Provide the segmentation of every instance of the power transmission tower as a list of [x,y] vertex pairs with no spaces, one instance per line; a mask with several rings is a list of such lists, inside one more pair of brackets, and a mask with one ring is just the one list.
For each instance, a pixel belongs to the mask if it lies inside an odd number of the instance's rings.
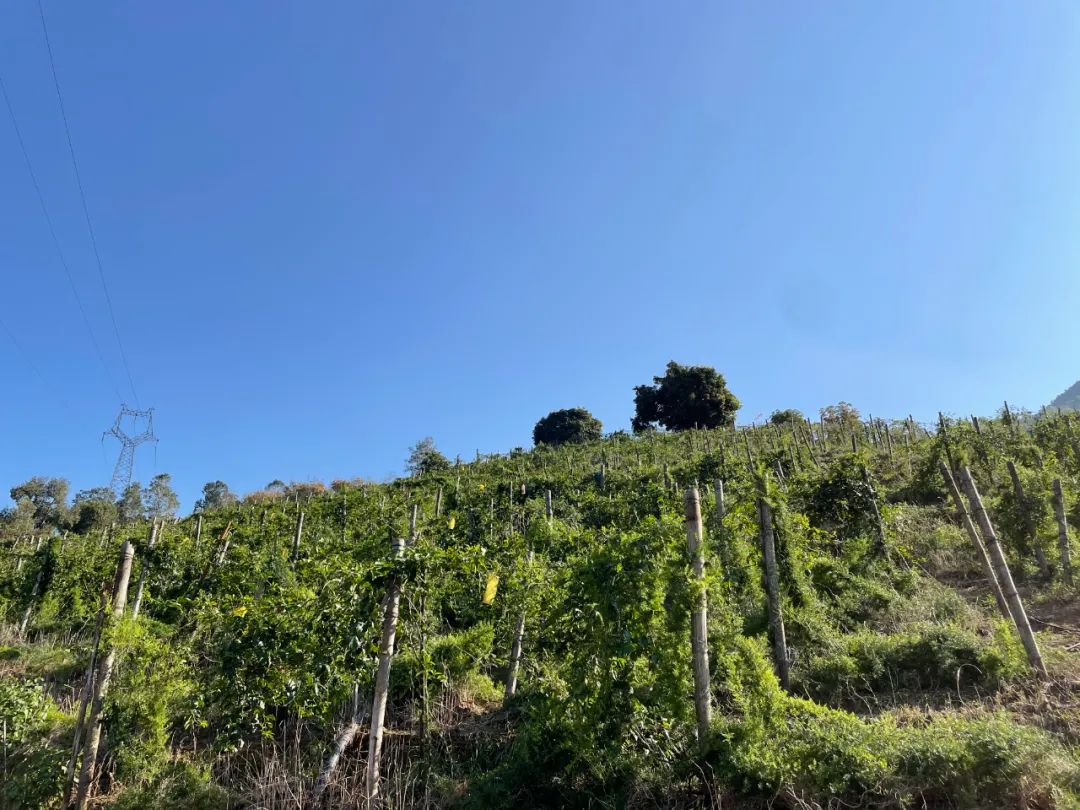
[[[158,441],[153,432],[153,408],[143,410],[131,409],[123,403],[112,427],[103,433],[102,440],[107,436],[113,436],[121,442],[121,449],[109,486],[119,498],[123,493],[131,481],[136,447],[141,443]],[[131,436],[124,432],[123,423],[124,417],[131,417],[133,430]],[[135,432],[141,419],[144,424],[142,432]]]

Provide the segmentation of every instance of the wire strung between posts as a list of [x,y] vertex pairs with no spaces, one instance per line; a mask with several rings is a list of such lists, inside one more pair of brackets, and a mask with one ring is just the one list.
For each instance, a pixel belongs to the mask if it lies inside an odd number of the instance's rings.
[[22,155],[59,259],[94,349],[111,386],[118,400],[122,399],[114,378],[109,368],[90,322],[84,305],[74,282],[73,277],[58,238],[53,221],[47,206],[35,171],[23,138],[22,133],[2,76],[0,76],[0,93],[3,97]]
[[74,148],[66,111],[58,78],[42,2],[38,0],[38,9],[43,28],[44,37],[53,81],[57,96],[66,137],[84,215],[87,226],[99,276],[117,343],[128,382],[137,405],[139,401],[123,344],[121,338],[99,251]]

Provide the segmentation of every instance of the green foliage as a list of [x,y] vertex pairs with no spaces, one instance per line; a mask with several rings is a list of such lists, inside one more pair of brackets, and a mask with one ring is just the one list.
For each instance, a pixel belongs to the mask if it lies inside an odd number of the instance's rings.
[[553,411],[539,420],[533,430],[533,440],[536,445],[558,446],[569,443],[582,443],[599,440],[602,434],[602,423],[584,408],[572,408]]
[[225,482],[218,480],[204,484],[202,498],[196,501],[195,511],[208,512],[221,509],[235,504],[237,499]]
[[436,447],[434,441],[431,437],[425,437],[417,442],[410,450],[410,454],[407,460],[407,469],[412,475],[416,476],[444,471],[450,468],[450,462]]
[[117,505],[119,522],[125,525],[131,525],[146,518],[146,509],[143,497],[143,490],[137,482],[132,482],[123,491]]
[[646,431],[658,425],[673,431],[695,428],[719,428],[733,425],[740,403],[727,387],[724,377],[713,368],[705,366],[685,366],[670,361],[663,377],[654,377],[654,385],[635,386],[635,414],[632,425],[635,432]]
[[123,791],[110,806],[114,810],[144,810],[151,807],[160,810],[227,810],[234,805],[227,791],[212,783],[207,772],[188,763],[179,762],[170,764],[154,775]]
[[[1067,807],[1076,796],[1076,764],[1062,744],[1076,741],[1068,706],[1033,717],[1028,665],[1013,630],[997,620],[969,542],[945,506],[936,461],[947,453],[971,465],[1014,556],[1006,459],[1016,459],[1031,497],[1043,501],[1052,478],[1061,478],[1073,507],[1080,469],[1066,419],[1052,416],[972,426],[954,419],[936,436],[898,422],[891,451],[845,405],[812,431],[793,417],[733,434],[728,428],[550,443],[449,467],[444,460],[396,482],[283,483],[237,502],[220,481],[206,486],[199,541],[194,516],[169,524],[151,552],[142,520],[104,535],[97,511],[82,522],[80,509],[103,498],[77,496],[73,532],[34,548],[34,504],[25,496],[1,523],[0,608],[10,623],[32,608],[28,636],[0,651],[0,705],[30,707],[7,758],[21,770],[4,787],[9,806],[49,806],[70,744],[70,723],[44,695],[76,695],[89,657],[102,589],[113,580],[119,542],[132,540],[148,573],[142,613],[108,628],[101,643],[116,646],[116,670],[105,710],[106,792],[121,807],[268,806],[252,782],[273,767],[282,789],[303,797],[355,695],[370,699],[389,584],[402,592],[388,711],[395,773],[424,782],[433,803],[479,806],[653,806],[774,803],[787,806]],[[758,521],[761,497],[770,502],[795,697],[778,689],[768,649]],[[688,612],[702,589],[707,598],[714,728],[702,748],[695,739]],[[691,579],[683,522],[684,487],[698,481],[705,524],[706,580]],[[502,701],[510,646],[524,615],[524,647],[517,695]],[[1059,682],[1070,678],[1072,654],[1049,642],[1045,656]],[[874,505],[887,524],[888,555],[875,552]],[[1074,594],[1057,582],[1031,595],[1054,605]],[[1053,542],[1053,521],[1041,502],[1037,536]],[[306,514],[299,554],[291,555],[298,507]],[[345,785],[364,754],[349,750],[342,767]],[[410,537],[400,560],[390,556],[390,538]],[[722,515],[712,493],[719,480],[726,496]]]
[[25,500],[33,507],[34,528],[39,529],[48,527],[59,528],[63,526],[67,513],[67,497],[70,485],[66,479],[36,476],[10,489],[10,497],[17,504]]
[[0,793],[5,807],[45,807],[59,792],[65,761],[64,752],[48,742],[56,713],[55,705],[47,696],[42,682],[30,680],[22,681],[0,675],[0,723],[6,734],[3,744],[3,763],[5,779],[0,784]]
[[805,421],[805,417],[803,413],[797,409],[790,409],[786,409],[773,411],[769,418],[769,422],[774,425],[792,425],[797,424],[801,425]]

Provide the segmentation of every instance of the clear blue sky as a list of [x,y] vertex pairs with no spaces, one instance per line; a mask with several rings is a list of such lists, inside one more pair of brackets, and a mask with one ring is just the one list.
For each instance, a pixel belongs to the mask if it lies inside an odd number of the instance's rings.
[[[53,47],[100,250],[141,404],[155,406],[160,446],[139,456],[136,477],[170,471],[188,510],[207,479],[247,492],[270,481],[384,476],[400,470],[409,445],[429,434],[450,457],[527,446],[535,419],[555,408],[584,405],[612,429],[629,427],[633,386],[650,380],[668,360],[717,366],[743,402],[742,422],[788,406],[812,412],[841,398],[880,416],[990,413],[1005,400],[1036,409],[1080,376],[1080,7],[1074,2],[615,3],[101,2],[45,2]],[[0,334],[3,379],[0,484],[5,488],[33,474],[68,476],[76,490],[108,481],[118,447],[98,440],[119,407],[114,385],[131,402],[82,220],[36,7],[27,0],[0,9],[0,68],[75,278],[109,367],[107,374],[91,346],[34,196],[6,111],[0,108],[0,314],[25,351]]]

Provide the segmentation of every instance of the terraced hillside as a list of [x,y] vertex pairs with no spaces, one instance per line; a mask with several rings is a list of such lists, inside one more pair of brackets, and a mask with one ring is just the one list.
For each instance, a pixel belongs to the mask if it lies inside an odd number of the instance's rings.
[[[1066,523],[1080,526],[1080,429],[1072,415],[944,421],[927,429],[908,420],[863,422],[835,410],[823,423],[793,419],[746,429],[624,435],[447,465],[387,484],[299,485],[251,495],[236,505],[152,527],[144,524],[84,534],[41,531],[4,538],[0,569],[0,717],[3,721],[3,806],[60,807],[66,792],[73,803],[127,808],[490,807],[889,807],[1060,808],[1080,806],[1080,628]],[[982,499],[963,499],[970,525],[959,519],[941,464],[963,488],[967,469]],[[127,550],[134,556],[129,577],[117,576]]]

